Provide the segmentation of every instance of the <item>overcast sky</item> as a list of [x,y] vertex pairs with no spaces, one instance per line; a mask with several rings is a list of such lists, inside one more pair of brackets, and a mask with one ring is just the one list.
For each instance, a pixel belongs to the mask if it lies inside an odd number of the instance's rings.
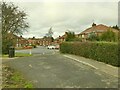
[[59,36],[59,35],[63,35],[65,31],[70,30],[75,32],[76,34],[79,33],[92,25],[93,21],[94,22],[97,24],[104,24],[110,26],[112,26],[118,24],[118,3],[116,2],[107,2],[109,1],[103,2],[48,2],[44,1],[40,2],[36,2],[32,1],[34,2],[14,2],[14,4],[18,6],[28,14],[27,19],[28,17],[27,21],[29,22],[30,27],[27,32],[23,33],[25,34],[22,36],[27,38],[35,36],[37,39],[38,37],[40,38],[44,36],[48,31],[51,26],[53,29],[54,35],[53,35],[55,38]]

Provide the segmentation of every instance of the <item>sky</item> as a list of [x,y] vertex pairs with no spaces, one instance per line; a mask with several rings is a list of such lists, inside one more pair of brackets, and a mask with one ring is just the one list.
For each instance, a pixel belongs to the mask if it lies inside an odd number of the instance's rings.
[[118,4],[117,0],[114,2],[110,1],[112,0],[107,1],[109,0],[104,1],[98,0],[91,2],[88,1],[88,0],[85,2],[72,0],[68,1],[59,1],[59,2],[52,0],[51,2],[50,0],[48,1],[46,0],[40,1],[32,0],[34,1],[18,2],[14,2],[14,4],[18,6],[21,10],[24,10],[27,14],[27,22],[29,23],[30,27],[27,31],[29,32],[24,32],[23,37],[27,38],[31,37],[42,38],[48,31],[50,27],[52,27],[53,33],[53,37],[55,38],[59,36],[62,36],[65,32],[69,30],[74,32],[77,34],[83,31],[91,26],[93,22],[97,24],[103,24],[109,26],[117,25],[118,23]]

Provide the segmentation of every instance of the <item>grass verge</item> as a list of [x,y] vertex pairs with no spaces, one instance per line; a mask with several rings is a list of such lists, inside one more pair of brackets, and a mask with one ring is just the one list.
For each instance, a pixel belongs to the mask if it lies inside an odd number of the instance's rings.
[[24,79],[22,75],[18,72],[13,69],[12,70],[9,66],[3,65],[2,68],[3,72],[2,70],[2,86],[3,90],[5,88],[33,88],[33,87],[32,83]]
[[15,57],[22,57],[33,56],[31,54],[25,53],[15,53]]
[[[33,56],[27,53],[15,53],[15,57],[24,57]],[[8,58],[9,57],[8,53],[7,55],[2,55],[2,58]]]

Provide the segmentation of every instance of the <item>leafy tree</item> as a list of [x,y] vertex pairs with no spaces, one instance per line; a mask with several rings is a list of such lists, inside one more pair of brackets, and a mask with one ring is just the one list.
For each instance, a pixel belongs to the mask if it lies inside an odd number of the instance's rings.
[[117,36],[113,31],[109,29],[110,30],[108,30],[101,35],[100,39],[103,41],[107,41],[112,42],[113,41],[117,41]]
[[70,31],[69,31],[67,32],[66,33],[66,41],[74,41],[75,37],[75,33]]
[[111,27],[118,30],[120,30],[120,28],[116,25],[116,26]]
[[[2,2],[2,49],[3,53],[9,53],[6,51],[8,51],[6,47],[10,47],[8,46],[13,45],[13,37],[11,37],[15,34],[18,35],[18,34],[22,35],[23,33],[23,31],[27,30],[25,29],[29,27],[28,23],[26,21],[27,17],[26,19],[27,14],[23,11],[20,11],[20,9],[12,3],[10,3]],[[9,44],[10,43],[12,44]]]
[[88,36],[88,40],[92,41],[96,41],[100,39],[99,38],[95,33],[96,32],[91,32]]

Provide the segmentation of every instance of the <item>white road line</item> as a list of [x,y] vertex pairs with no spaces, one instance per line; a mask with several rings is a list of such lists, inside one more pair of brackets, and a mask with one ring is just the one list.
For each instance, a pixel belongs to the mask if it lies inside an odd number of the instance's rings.
[[32,68],[32,65],[30,63],[29,66],[30,67]]
[[72,59],[78,62],[82,63],[91,67],[95,69],[99,69],[98,68],[90,64],[79,60],[69,56],[65,55],[62,55],[68,58]]

